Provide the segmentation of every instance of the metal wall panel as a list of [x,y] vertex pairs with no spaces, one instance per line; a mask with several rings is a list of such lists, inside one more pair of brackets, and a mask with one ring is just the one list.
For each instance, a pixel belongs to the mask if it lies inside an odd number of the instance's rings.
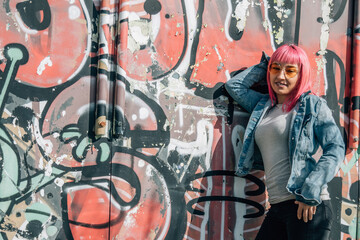
[[[242,144],[242,139],[249,115],[230,98],[222,85],[235,73],[258,62],[263,51],[270,55],[278,47],[285,43],[299,44],[308,54],[312,68],[313,92],[325,98],[348,146],[344,162],[329,187],[334,211],[333,239],[358,239],[359,175],[358,163],[359,101],[359,5],[357,1],[331,0],[96,0],[3,0],[0,9],[0,106],[3,113],[0,124],[0,239],[242,239],[249,240],[254,239],[263,219],[267,205],[263,171],[254,171],[245,178],[234,177],[234,171]],[[258,85],[257,89],[262,92],[266,86]]]

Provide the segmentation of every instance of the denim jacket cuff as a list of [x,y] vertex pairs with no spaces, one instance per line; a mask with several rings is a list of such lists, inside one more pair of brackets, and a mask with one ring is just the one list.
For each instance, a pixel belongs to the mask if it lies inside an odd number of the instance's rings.
[[295,191],[295,196],[297,201],[304,203],[310,206],[316,206],[320,204],[321,203],[321,199],[309,199],[305,197],[300,193],[299,194],[300,189],[297,191]]

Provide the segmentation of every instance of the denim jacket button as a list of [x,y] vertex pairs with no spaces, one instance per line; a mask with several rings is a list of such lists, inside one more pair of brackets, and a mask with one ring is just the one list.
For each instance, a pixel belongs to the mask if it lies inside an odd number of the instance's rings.
[[294,137],[290,138],[293,140],[294,140]]

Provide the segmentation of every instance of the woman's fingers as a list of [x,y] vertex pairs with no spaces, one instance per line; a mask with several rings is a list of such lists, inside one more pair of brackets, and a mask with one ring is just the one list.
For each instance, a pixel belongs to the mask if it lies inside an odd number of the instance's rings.
[[296,202],[294,203],[298,205],[297,216],[299,220],[302,218],[303,212],[303,206],[299,203],[301,202],[295,201]]
[[316,206],[312,206],[311,208],[310,206],[309,215],[309,220],[312,220],[313,219],[313,215],[315,215],[316,211]]
[[305,207],[304,209],[303,207],[303,220],[304,222],[308,222],[308,215],[309,209]]
[[316,211],[316,206],[310,206],[304,203],[298,201],[294,201],[296,202],[294,203],[298,205],[297,216],[299,220],[303,219],[304,222],[308,222],[308,220],[312,220],[313,219],[313,215],[315,215]]
[[311,207],[309,208],[308,219],[309,221],[313,219],[313,213],[314,215],[313,211],[313,208]]

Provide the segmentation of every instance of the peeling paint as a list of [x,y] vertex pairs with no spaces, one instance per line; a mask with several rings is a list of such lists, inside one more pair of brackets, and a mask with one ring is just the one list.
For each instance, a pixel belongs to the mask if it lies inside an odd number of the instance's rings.
[[283,27],[278,28],[280,29],[275,33],[275,41],[278,45],[279,44],[283,42],[284,31]]
[[152,23],[153,22],[142,19],[136,14],[132,12],[132,13],[129,14],[129,23],[128,44],[128,49],[133,53],[136,51],[140,50],[141,45],[145,45],[148,44],[149,40],[152,40]]
[[33,134],[37,143],[44,151],[47,156],[49,156],[52,151],[53,145],[51,141],[49,140],[45,140],[41,134],[39,127],[39,123],[38,119],[34,117],[32,123],[33,121],[32,132]]
[[46,65],[50,67],[53,65],[52,60],[51,62],[50,56],[48,56],[44,58],[40,63],[37,69],[37,73],[38,75],[42,75],[43,71],[46,69]]
[[333,0],[323,0],[322,3],[321,7],[323,24],[322,24],[321,28],[320,43],[320,49],[319,53],[320,55],[324,55],[326,52],[326,50],[329,38],[330,33],[330,29],[329,25],[332,21],[331,17],[330,19],[330,15],[333,5]]
[[237,5],[234,13],[234,17],[236,18],[238,22],[237,22],[236,26],[239,31],[239,32],[243,31],[246,25],[247,16],[249,16],[249,12],[248,7],[249,9],[250,2],[246,0],[243,0]]
[[325,67],[325,66],[327,62],[325,58],[321,55],[315,59],[317,66],[317,74],[320,74]]

